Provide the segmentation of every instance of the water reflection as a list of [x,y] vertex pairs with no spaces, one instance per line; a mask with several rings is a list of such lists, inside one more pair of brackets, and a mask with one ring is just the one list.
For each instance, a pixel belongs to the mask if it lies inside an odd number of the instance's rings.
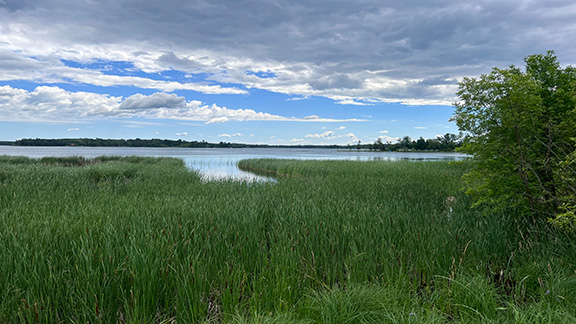
[[261,176],[240,170],[236,165],[241,159],[267,158],[315,160],[343,160],[366,161],[391,161],[404,160],[423,161],[446,160],[460,160],[466,158],[466,155],[456,153],[436,152],[417,153],[413,152],[373,152],[346,150],[309,148],[269,148],[223,149],[213,148],[209,149],[187,148],[129,148],[107,147],[34,147],[0,146],[0,155],[17,155],[38,158],[49,156],[61,157],[70,156],[82,156],[88,158],[92,158],[100,156],[130,156],[175,157],[183,159],[189,168],[198,172],[204,181],[225,180],[237,180],[249,182],[259,182],[276,181],[269,177]]
[[183,158],[189,168],[199,173],[203,181],[235,180],[243,181],[251,183],[258,182],[275,182],[276,180],[272,178],[258,175],[239,169],[237,165],[239,160],[233,159],[222,159],[224,158],[212,159]]

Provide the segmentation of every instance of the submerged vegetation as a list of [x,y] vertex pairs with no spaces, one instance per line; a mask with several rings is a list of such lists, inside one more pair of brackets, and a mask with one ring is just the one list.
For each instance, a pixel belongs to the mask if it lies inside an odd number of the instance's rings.
[[461,191],[460,177],[469,169],[467,163],[252,160],[242,162],[244,168],[278,175],[278,183],[253,184],[233,181],[203,182],[196,173],[189,171],[181,160],[168,158],[119,157],[48,159],[38,160],[19,157],[0,157],[0,323],[407,323],[552,323],[576,321],[576,234],[561,231],[542,222],[470,208],[470,201]]

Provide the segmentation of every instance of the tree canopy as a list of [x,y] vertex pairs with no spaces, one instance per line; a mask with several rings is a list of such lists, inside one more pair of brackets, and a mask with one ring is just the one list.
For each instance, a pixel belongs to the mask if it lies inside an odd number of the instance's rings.
[[522,214],[537,217],[547,217],[554,220],[573,214],[576,193],[574,182],[574,158],[576,131],[576,69],[570,66],[562,68],[553,51],[543,54],[525,57],[525,70],[512,66],[505,69],[494,68],[490,74],[482,75],[478,78],[464,78],[459,84],[459,102],[455,103],[455,113],[453,117],[465,137],[461,151],[473,155],[474,170],[466,176],[468,192],[476,196],[478,203],[491,203],[497,206],[511,206],[519,209]]
[[442,151],[451,152],[461,145],[461,139],[459,135],[448,133],[444,135],[440,135],[432,139],[425,139],[421,136],[418,140],[414,140],[408,136],[403,137],[398,139],[396,143],[388,142],[384,143],[380,137],[373,144],[369,145],[369,150],[380,151]]

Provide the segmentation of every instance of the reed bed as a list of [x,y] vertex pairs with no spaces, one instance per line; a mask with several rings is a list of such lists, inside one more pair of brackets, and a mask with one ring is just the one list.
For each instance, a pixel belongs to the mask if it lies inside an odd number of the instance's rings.
[[460,191],[460,176],[468,169],[465,163],[431,162],[385,162],[250,160],[240,162],[242,168],[279,177],[276,183],[247,183],[235,181],[204,182],[180,160],[168,158],[117,157],[50,159],[0,157],[0,323],[447,323],[543,323],[576,322],[576,236],[535,221],[515,218],[513,212],[489,213],[480,208],[471,208],[469,199]]

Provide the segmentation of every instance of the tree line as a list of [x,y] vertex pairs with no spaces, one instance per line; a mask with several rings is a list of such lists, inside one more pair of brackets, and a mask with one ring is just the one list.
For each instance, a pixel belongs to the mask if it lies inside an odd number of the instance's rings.
[[218,143],[211,143],[204,141],[192,141],[160,139],[142,139],[138,138],[134,139],[113,139],[91,138],[75,138],[55,139],[28,138],[15,141],[13,145],[18,146],[77,146],[100,147],[176,147],[205,148],[228,147],[248,147],[248,144],[242,144],[222,142]]
[[369,145],[369,149],[373,151],[449,151],[453,151],[462,145],[462,136],[448,133],[447,134],[431,139],[425,139],[421,137],[415,141],[408,136],[404,136],[395,143],[389,142],[384,142],[379,138],[372,144]]
[[23,146],[65,146],[108,147],[165,147],[188,148],[261,148],[270,147],[291,148],[295,147],[300,148],[345,148],[348,146],[332,145],[278,145],[256,144],[234,143],[226,142],[212,143],[204,141],[195,141],[160,139],[113,139],[91,138],[70,138],[58,139],[26,138],[17,140],[13,142],[0,142],[6,145]]
[[165,147],[188,148],[264,148],[268,147],[283,148],[320,148],[343,149],[353,149],[377,151],[453,151],[462,144],[460,136],[452,134],[448,134],[432,139],[425,139],[421,137],[417,140],[413,140],[408,136],[399,139],[397,143],[383,142],[380,138],[372,144],[344,145],[279,145],[232,143],[226,142],[212,143],[204,141],[195,141],[159,139],[113,139],[91,138],[75,138],[53,139],[31,138],[20,139],[13,142],[0,142],[0,145],[29,146],[58,146],[113,147]]

